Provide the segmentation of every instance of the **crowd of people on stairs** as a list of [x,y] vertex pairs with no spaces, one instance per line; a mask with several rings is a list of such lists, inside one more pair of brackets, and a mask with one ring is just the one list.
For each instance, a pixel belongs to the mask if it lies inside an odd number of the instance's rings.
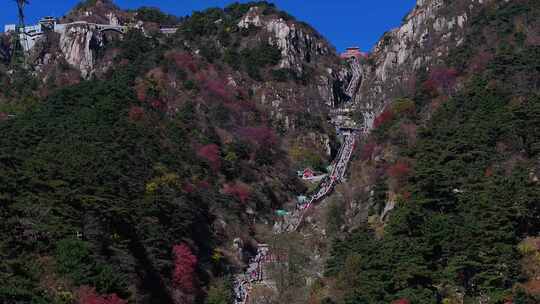
[[[289,212],[283,213],[283,220],[274,227],[274,233],[278,233],[296,231],[302,223],[305,217],[306,212],[316,203],[323,199],[330,194],[336,185],[344,179],[347,167],[355,147],[357,134],[353,133],[346,136],[342,145],[333,163],[331,173],[323,179],[314,195],[309,200],[299,200],[296,205],[295,210]],[[257,253],[249,262],[245,273],[239,275],[235,278],[234,282],[235,304],[244,304],[248,302],[250,292],[254,284],[261,283],[264,279],[264,264],[273,260],[269,247],[265,244],[258,244]]]

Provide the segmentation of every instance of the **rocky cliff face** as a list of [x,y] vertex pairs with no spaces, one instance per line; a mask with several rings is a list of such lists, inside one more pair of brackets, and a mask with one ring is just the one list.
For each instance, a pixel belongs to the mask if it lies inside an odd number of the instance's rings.
[[279,47],[282,52],[282,59],[280,65],[281,68],[289,68],[301,73],[305,63],[309,63],[318,57],[331,55],[335,53],[328,43],[317,33],[296,22],[288,21],[282,18],[276,18],[276,16],[269,17],[265,17],[260,7],[252,7],[237,25],[241,28],[247,28],[252,27],[264,28],[267,32],[271,34],[268,42]]
[[[469,23],[482,7],[493,2],[488,0],[460,0],[456,1],[444,0],[418,0],[415,8],[405,17],[401,26],[386,33],[382,37],[372,50],[368,58],[350,58],[339,79],[342,81],[345,95],[351,97],[351,103],[343,103],[339,113],[335,119],[344,124],[351,123],[351,112],[360,114],[361,121],[357,121],[359,127],[364,127],[367,134],[373,128],[376,118],[397,98],[410,96],[416,89],[418,74],[424,71],[428,73],[436,67],[447,67],[447,60],[450,52],[463,44],[466,36]],[[373,175],[373,172],[366,172],[365,168],[361,167],[352,170],[354,180],[360,185],[370,185],[366,189],[352,190],[364,194],[363,201],[352,207],[354,214],[360,213],[363,217],[367,219],[367,210],[363,210],[373,203],[373,187],[375,180],[362,180]],[[379,217],[384,220],[389,213],[396,205],[396,193],[389,191],[384,206],[380,211]],[[389,149],[388,153],[383,153],[373,160],[377,162],[384,162],[397,157],[396,152]],[[348,185],[351,190],[359,185]],[[353,119],[358,119],[358,115],[354,115]]]
[[[259,7],[252,7],[240,21],[237,27],[245,29],[253,28],[262,29],[267,33],[267,39],[269,44],[276,46],[281,50],[282,56],[279,67],[283,69],[288,69],[299,75],[306,73],[314,74],[315,81],[314,86],[317,90],[321,98],[328,106],[332,107],[340,103],[343,98],[343,91],[346,86],[346,84],[340,82],[340,68],[337,59],[335,50],[322,36],[309,26],[289,19],[274,15],[265,15],[263,8]],[[346,71],[342,71],[341,80],[348,78],[342,73],[349,74],[352,72]],[[307,68],[311,65],[317,65],[315,70]]]
[[87,24],[82,24],[78,25],[71,25],[64,28],[60,33],[59,47],[66,61],[81,72],[81,76],[84,78],[88,77],[94,69],[95,59],[93,48],[100,46],[103,40],[102,35],[94,26]]
[[444,65],[444,60],[452,49],[462,44],[466,28],[471,16],[480,8],[493,1],[479,0],[461,0],[457,1],[439,0],[418,0],[416,8],[409,13],[400,27],[386,33],[373,49],[369,61],[362,62],[361,68],[364,73],[358,93],[354,97],[355,106],[360,110],[364,119],[363,124],[368,128],[373,127],[373,119],[377,114],[381,113],[387,104],[391,103],[394,98],[407,95],[414,87],[417,71],[439,65]]
[[[86,79],[94,73],[98,65],[96,53],[105,46],[106,42],[117,38],[118,34],[108,31],[104,32],[96,24],[116,26],[133,19],[135,14],[121,11],[109,0],[99,0],[94,3],[82,3],[51,27],[43,31],[35,38],[36,42],[29,52],[29,62],[33,63],[35,71],[41,71],[52,70],[45,65],[53,66],[64,62],[68,64],[75,70],[79,71],[82,78]],[[43,75],[44,80],[51,75]],[[3,54],[0,49],[0,56]]]

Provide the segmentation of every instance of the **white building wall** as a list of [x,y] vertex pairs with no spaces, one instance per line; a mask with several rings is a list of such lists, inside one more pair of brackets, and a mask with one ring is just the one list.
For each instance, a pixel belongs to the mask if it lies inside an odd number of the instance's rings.
[[25,26],[24,31],[25,32],[31,35],[36,34],[41,34],[42,32],[42,26],[40,24],[36,24],[38,25]]
[[16,25],[14,24],[8,24],[4,26],[4,32],[12,32],[16,30]]

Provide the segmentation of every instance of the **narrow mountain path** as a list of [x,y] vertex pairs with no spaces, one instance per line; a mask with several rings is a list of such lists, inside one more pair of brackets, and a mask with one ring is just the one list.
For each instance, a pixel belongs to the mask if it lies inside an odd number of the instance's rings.
[[[301,227],[307,213],[314,205],[329,196],[333,191],[336,185],[342,181],[345,175],[348,165],[357,142],[358,132],[353,132],[345,136],[344,142],[332,164],[332,170],[330,174],[322,180],[314,195],[310,199],[307,203],[297,203],[295,210],[290,211],[280,222],[276,222],[273,229],[275,234],[298,231]],[[277,259],[272,253],[268,244],[258,244],[257,253],[249,262],[245,272],[235,277],[234,284],[235,304],[246,304],[249,298],[250,292],[255,285],[268,285],[269,283],[265,278],[264,265],[272,262]]]

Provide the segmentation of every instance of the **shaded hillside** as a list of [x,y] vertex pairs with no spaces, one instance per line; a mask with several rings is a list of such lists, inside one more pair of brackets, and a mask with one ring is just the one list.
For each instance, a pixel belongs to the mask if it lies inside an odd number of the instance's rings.
[[[237,101],[214,100],[216,109],[200,103],[187,102],[179,106],[175,116],[167,115],[158,95],[147,101],[138,99],[133,89],[135,70],[121,69],[112,72],[107,81],[86,81],[73,87],[62,89],[48,97],[43,103],[11,120],[2,123],[2,218],[2,291],[0,295],[4,304],[34,301],[55,302],[66,292],[74,295],[79,285],[95,286],[100,294],[116,293],[123,298],[158,299],[162,303],[172,302],[175,286],[171,276],[173,245],[186,243],[197,257],[200,286],[204,286],[208,279],[207,271],[223,267],[227,262],[209,258],[229,238],[241,236],[249,239],[249,231],[239,227],[248,220],[245,210],[249,209],[263,217],[287,198],[289,191],[295,191],[283,152],[279,150],[279,139],[264,120],[264,114]],[[211,115],[220,115],[225,126],[218,129],[209,123]],[[136,58],[148,57],[148,52],[140,52]],[[227,114],[229,107],[243,110]]]
[[[87,1],[76,8],[62,22],[85,16],[95,23],[127,20],[142,21],[142,28],[132,28],[124,35],[97,32],[92,24],[68,25],[66,32],[49,32],[27,58],[6,63],[0,71],[2,80],[0,128],[3,135],[0,141],[0,211],[2,215],[0,250],[0,302],[5,303],[150,303],[182,303],[203,302],[209,283],[233,273],[243,265],[243,258],[233,246],[233,239],[243,240],[248,251],[255,223],[273,221],[272,212],[306,189],[296,179],[294,170],[307,166],[324,169],[332,151],[333,139],[326,118],[326,98],[320,93],[334,90],[326,67],[340,65],[327,43],[306,25],[295,25],[296,21],[267,3],[252,3],[204,11],[180,20],[149,8],[128,12],[120,11],[108,1]],[[298,33],[309,33],[318,47],[309,55],[294,54],[299,70],[282,65],[288,53],[282,46],[268,40],[276,34],[255,26],[242,27],[242,21],[246,13],[263,10],[268,21],[286,17],[288,26],[298,26]],[[172,21],[179,22],[177,34],[166,36],[156,30],[162,25],[170,26]],[[324,76],[323,86],[316,86],[312,80]]]

